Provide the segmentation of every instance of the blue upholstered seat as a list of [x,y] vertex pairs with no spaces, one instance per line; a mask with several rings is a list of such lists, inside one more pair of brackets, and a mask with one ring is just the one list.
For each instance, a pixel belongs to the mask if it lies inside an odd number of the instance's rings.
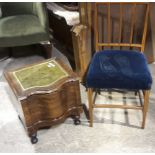
[[127,89],[136,90],[140,89],[147,90],[151,88],[152,80],[152,79],[147,63],[145,56],[141,53],[137,51],[107,50],[106,50],[95,53],[90,64],[86,78],[86,84],[88,88],[110,88]]

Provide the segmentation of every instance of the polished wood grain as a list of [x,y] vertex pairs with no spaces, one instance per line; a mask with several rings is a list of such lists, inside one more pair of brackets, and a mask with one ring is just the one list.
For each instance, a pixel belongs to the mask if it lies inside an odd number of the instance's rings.
[[146,39],[147,30],[148,24],[148,17],[150,9],[150,4],[147,4],[147,8],[145,16],[144,27],[142,39],[142,46],[141,51],[143,52],[145,47]]
[[[104,16],[102,16],[101,23],[101,24],[102,30],[101,28],[102,34],[102,42],[104,42]],[[102,51],[104,48],[103,46]]]
[[143,116],[142,125],[142,129],[146,128],[145,127],[146,117],[148,109],[148,105],[149,101],[150,90],[145,90],[144,93],[144,99],[143,112]]
[[[64,84],[64,82],[70,81],[72,80],[74,81],[79,79],[77,75],[65,64],[59,59],[55,58],[52,58],[57,61],[70,76],[64,78],[53,84],[46,87],[36,87],[29,89],[25,91],[24,92],[20,85],[16,79],[13,75],[14,70],[10,70],[9,72],[4,73],[6,78],[8,79],[10,84],[12,87],[15,94],[17,98],[22,99],[22,98],[26,98],[31,95],[36,94],[40,93],[39,92],[43,93],[41,92],[51,92],[56,89],[55,88],[59,87]],[[45,62],[51,60],[49,59],[45,60],[47,61],[43,60],[45,61],[40,61],[36,63],[29,65],[24,66],[26,67],[22,67],[18,69],[16,69],[16,71],[29,67],[34,66],[32,65],[37,65],[37,64]]]
[[120,7],[120,17],[119,30],[119,43],[121,43],[122,39],[122,28],[123,22],[122,24],[123,20],[123,4],[121,2]]
[[116,105],[110,104],[96,104],[92,107],[97,108],[114,108],[127,109],[132,109],[139,110],[137,109],[141,110],[144,109],[140,106],[133,106],[129,105],[131,106],[127,105],[121,105],[117,104],[119,105],[115,104]]
[[[148,4],[148,2],[109,2],[112,4],[121,4],[119,3],[124,4],[136,4],[134,3],[141,4]],[[110,3],[108,2],[96,2],[100,5]]]
[[66,83],[60,88],[54,92],[51,93],[37,94],[29,96],[26,100],[22,100],[21,102],[23,111],[25,116],[26,127],[30,136],[40,128],[42,127],[54,125],[64,121],[67,117],[72,116],[70,115],[80,116],[80,112],[82,112],[82,108],[80,100],[79,89],[79,84],[77,80],[76,82],[72,82]]
[[95,22],[94,23],[95,27],[94,25],[95,29],[95,47],[96,51],[99,51],[99,45],[98,47],[99,37],[98,24],[98,12],[97,14],[98,10],[98,6],[96,2],[95,5],[95,11],[96,9],[95,14],[95,20],[94,18]]
[[[113,3],[107,2],[99,2],[95,3],[95,18],[94,22],[95,26],[95,38],[96,42],[95,43],[96,51],[97,51],[100,49],[98,48],[103,46],[104,49],[104,46],[109,47],[126,47],[124,46],[130,47],[131,50],[133,46],[134,47],[139,48],[141,52],[144,52],[145,42],[146,42],[146,38],[148,23],[148,18],[150,7],[149,8],[149,3],[130,2],[119,3],[111,2]],[[142,34],[142,39],[141,43],[133,43],[133,39],[134,31],[136,20],[136,9],[138,6],[139,5],[143,5],[141,4],[146,5],[146,7],[145,18],[143,24],[144,24],[144,28]],[[98,6],[101,5],[107,5],[107,31],[107,42],[99,42],[99,22],[98,17],[99,11]],[[120,18],[119,25],[119,37],[118,42],[112,42],[111,37],[112,33],[111,26],[111,6],[112,4],[116,4],[120,5],[119,13],[120,15],[119,20]],[[130,29],[129,42],[122,42],[122,29],[124,28],[122,24],[123,23],[124,5],[125,5],[128,4],[132,5],[132,6],[131,10],[129,10],[131,13],[131,24]],[[101,26],[102,28],[105,26]],[[101,24],[103,25],[102,22]]]
[[88,88],[87,95],[88,93],[88,97],[89,109],[89,126],[92,127],[93,125],[93,99],[92,95],[93,97],[93,92],[91,88]]
[[107,25],[108,39],[109,44],[111,41],[111,16],[110,3],[107,3],[108,7],[108,16]]
[[[79,117],[80,119],[80,114],[83,110],[82,107],[80,94],[79,81],[75,73],[67,66],[61,61],[59,59],[55,59],[65,70],[69,75],[68,77],[56,82],[56,83],[50,86],[46,87],[38,88],[34,88],[27,90],[23,91],[18,83],[12,74],[12,71],[9,71],[5,72],[5,76],[7,81],[8,81],[10,87],[14,94],[17,101],[18,102],[14,103],[15,107],[24,126],[27,131],[29,136],[32,138],[33,142],[36,140],[36,136],[37,130],[44,127],[48,127],[59,123],[64,122],[67,117],[73,117],[75,125],[76,124],[80,123]],[[29,65],[25,67],[32,66],[33,65]],[[43,61],[39,62],[40,63]]]
[[108,46],[112,47],[112,46],[117,47],[121,46],[120,47],[122,46],[123,47],[137,47],[141,48],[143,46],[141,44],[137,44],[123,43],[98,43],[98,46]]
[[136,5],[135,3],[132,7],[131,12],[131,17],[132,15],[131,19],[132,18],[131,24],[130,37],[130,41],[129,41],[131,45],[133,41],[134,28],[136,17]]

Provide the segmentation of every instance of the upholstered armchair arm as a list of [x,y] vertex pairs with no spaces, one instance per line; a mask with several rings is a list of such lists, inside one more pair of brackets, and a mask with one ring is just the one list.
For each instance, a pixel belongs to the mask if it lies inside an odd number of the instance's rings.
[[45,3],[39,2],[34,3],[35,5],[35,12],[40,21],[41,25],[45,28],[48,33],[49,31],[48,21],[47,14],[45,6]]

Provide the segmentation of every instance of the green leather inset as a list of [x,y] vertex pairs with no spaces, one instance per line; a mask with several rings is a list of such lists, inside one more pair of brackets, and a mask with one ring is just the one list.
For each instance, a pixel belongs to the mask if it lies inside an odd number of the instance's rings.
[[34,66],[29,67],[13,72],[13,74],[23,89],[25,90],[36,87],[43,87],[51,85],[56,82],[63,78],[68,76],[68,74],[56,61],[52,60],[36,65],[32,65]]

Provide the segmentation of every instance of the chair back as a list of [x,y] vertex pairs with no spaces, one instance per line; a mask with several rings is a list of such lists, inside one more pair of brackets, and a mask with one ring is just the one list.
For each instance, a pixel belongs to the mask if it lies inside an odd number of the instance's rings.
[[2,12],[2,17],[12,16],[17,15],[30,14],[34,14],[35,12],[34,13],[35,6],[35,2],[2,2],[1,6]]
[[[142,52],[144,51],[146,38],[148,23],[149,7],[149,3],[139,2],[120,2],[122,3],[114,2],[97,2],[99,3],[95,3],[94,14],[94,21],[95,45],[96,51],[102,50],[108,48],[113,49],[114,47],[117,48],[121,49],[125,47],[128,47],[129,49],[138,48]],[[139,13],[140,9],[142,13]],[[112,13],[113,10],[113,15]]]

